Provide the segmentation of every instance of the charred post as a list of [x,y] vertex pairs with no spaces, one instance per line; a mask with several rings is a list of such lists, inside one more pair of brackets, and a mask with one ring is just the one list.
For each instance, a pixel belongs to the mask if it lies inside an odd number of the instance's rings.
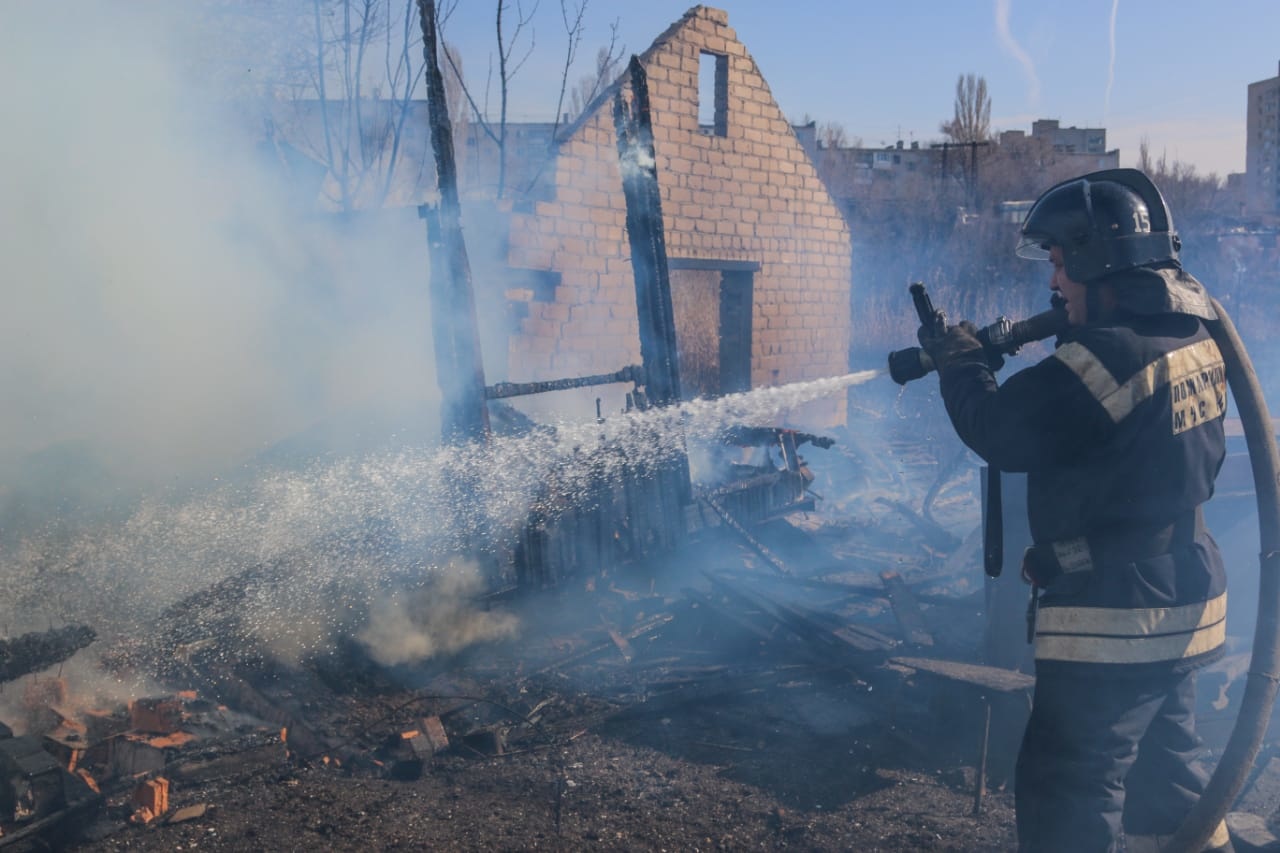
[[638,384],[644,384],[644,370],[639,366],[631,365],[613,373],[573,378],[524,383],[499,382],[485,388],[486,399],[499,399],[608,384],[632,382]]
[[634,273],[642,359],[650,404],[661,406],[680,401],[680,392],[675,327],[651,122],[647,76],[637,57],[632,56],[629,67],[633,101],[628,104],[620,90],[615,99],[614,118],[626,206],[626,223]]
[[[647,76],[637,57],[633,55],[629,64],[632,98],[629,104],[620,90],[614,99],[614,120],[626,208],[626,224],[634,274],[642,362],[649,404],[658,406],[675,405],[681,400],[677,343],[651,120]],[[678,501],[664,501],[660,509],[666,517],[668,531],[683,529],[683,506],[691,501],[691,484],[687,459],[682,459],[658,476],[668,481]]]
[[437,377],[442,396],[442,438],[453,444],[486,439],[490,429],[485,401],[485,385],[471,273],[462,228],[452,131],[437,54],[436,10],[434,0],[419,0],[432,148],[434,152],[440,197],[437,205],[420,207],[420,215],[426,221],[431,262],[430,292]]

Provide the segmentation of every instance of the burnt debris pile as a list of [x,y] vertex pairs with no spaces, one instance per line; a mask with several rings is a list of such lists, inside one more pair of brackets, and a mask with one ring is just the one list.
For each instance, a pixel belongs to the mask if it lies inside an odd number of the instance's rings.
[[[561,570],[522,587],[473,564],[446,563],[416,548],[394,524],[371,523],[358,535],[327,531],[310,550],[297,548],[239,570],[223,570],[129,634],[114,634],[88,650],[95,671],[145,688],[144,698],[102,703],[76,689],[75,678],[46,672],[24,687],[25,735],[7,739],[1,842],[69,828],[98,835],[215,815],[220,779],[263,782],[304,770],[343,779],[383,778],[408,782],[475,761],[545,755],[554,772],[563,751],[586,735],[617,740],[708,765],[734,756],[740,781],[769,788],[783,756],[821,755],[820,774],[779,794],[802,809],[837,785],[849,799],[883,784],[877,768],[907,764],[977,766],[987,696],[1026,693],[1020,680],[994,689],[984,667],[965,672],[957,661],[976,662],[982,604],[975,573],[956,572],[965,547],[947,553],[919,534],[916,521],[865,496],[855,504],[873,515],[833,522],[813,513],[816,492],[863,467],[863,457],[905,470],[895,487],[910,487],[919,458],[893,460],[893,448],[857,448],[852,434],[831,438],[768,427],[702,428],[696,408],[679,416],[689,433],[721,436],[695,455],[690,494],[666,540],[636,538],[637,501],[652,500],[652,485],[622,478],[608,499],[525,517]],[[7,642],[5,649],[41,649],[46,667],[94,638],[86,628],[68,628]],[[972,731],[968,738],[928,722],[930,704],[949,692],[963,699],[951,721]],[[971,514],[974,500],[963,490],[948,492],[936,510],[947,524]],[[569,466],[593,464],[580,453],[567,456]],[[368,584],[350,578],[378,566]],[[654,511],[650,526],[674,516]],[[955,784],[974,789],[973,772]]]

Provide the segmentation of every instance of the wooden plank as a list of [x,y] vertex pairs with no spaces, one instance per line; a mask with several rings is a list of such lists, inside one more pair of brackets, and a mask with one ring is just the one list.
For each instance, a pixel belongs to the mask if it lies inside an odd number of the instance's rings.
[[976,686],[989,691],[1004,693],[1013,693],[1031,689],[1035,681],[1033,677],[1021,672],[993,667],[930,658],[912,657],[894,657],[889,660],[890,664],[906,667],[952,681]]

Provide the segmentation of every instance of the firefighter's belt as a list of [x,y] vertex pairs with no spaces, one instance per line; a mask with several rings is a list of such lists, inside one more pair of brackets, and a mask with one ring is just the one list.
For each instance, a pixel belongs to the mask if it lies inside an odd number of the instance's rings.
[[1142,530],[1084,536],[1031,546],[1024,553],[1022,569],[1024,577],[1039,588],[1046,588],[1063,575],[1091,571],[1098,565],[1132,563],[1157,557],[1192,544],[1204,531],[1203,514],[1199,507],[1174,523],[1155,530]]

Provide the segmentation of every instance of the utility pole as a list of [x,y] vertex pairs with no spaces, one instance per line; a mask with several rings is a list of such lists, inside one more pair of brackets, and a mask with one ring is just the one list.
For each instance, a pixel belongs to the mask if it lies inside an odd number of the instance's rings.
[[948,142],[930,144],[932,149],[942,149],[941,175],[944,180],[949,177],[949,151],[951,147],[968,147],[970,155],[967,168],[961,160],[966,194],[966,205],[970,208],[975,207],[978,175],[978,165],[977,152],[978,148],[991,145],[990,140],[973,140],[971,141],[954,143]]

